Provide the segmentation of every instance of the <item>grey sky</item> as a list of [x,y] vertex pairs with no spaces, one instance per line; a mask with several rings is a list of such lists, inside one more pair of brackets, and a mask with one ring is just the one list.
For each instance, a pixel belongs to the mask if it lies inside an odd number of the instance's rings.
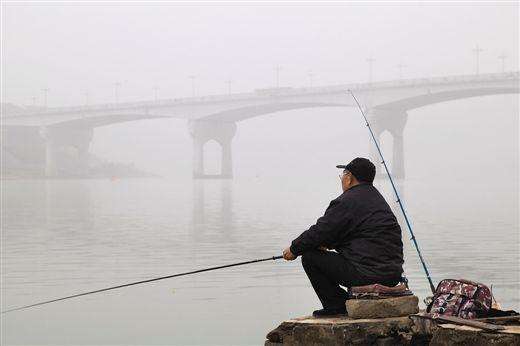
[[477,42],[484,50],[481,54],[481,73],[501,71],[501,63],[498,56],[506,52],[506,70],[518,70],[519,15],[517,3],[405,4],[401,3],[379,4],[248,4],[137,4],[58,4],[3,4],[3,76],[2,81],[4,102],[30,105],[35,95],[37,105],[42,103],[42,88],[50,88],[48,106],[83,104],[88,90],[90,103],[114,102],[114,82],[121,82],[120,101],[131,101],[154,98],[153,87],[157,85],[159,98],[191,96],[190,75],[196,75],[196,91],[198,95],[227,92],[226,80],[232,79],[232,92],[243,92],[275,85],[274,65],[281,65],[280,82],[281,86],[301,86],[310,84],[309,70],[313,73],[314,85],[364,81],[368,78],[367,56],[374,56],[374,80],[397,79],[399,62],[407,66],[403,71],[404,77],[423,77],[433,75],[468,74],[475,71],[475,57],[472,50]]

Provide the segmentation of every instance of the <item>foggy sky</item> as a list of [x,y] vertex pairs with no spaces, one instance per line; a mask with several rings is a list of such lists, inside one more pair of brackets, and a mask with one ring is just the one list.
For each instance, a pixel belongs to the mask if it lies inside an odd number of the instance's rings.
[[158,87],[158,98],[191,97],[192,91],[189,75],[196,75],[196,95],[227,93],[227,80],[232,80],[231,92],[244,92],[275,85],[275,65],[281,66],[280,86],[309,86],[311,71],[315,85],[366,81],[368,77],[367,57],[375,58],[373,80],[397,79],[399,62],[407,66],[403,71],[404,78],[473,73],[475,69],[475,55],[471,52],[477,43],[485,50],[481,54],[481,73],[501,71],[500,54],[506,53],[506,70],[518,70],[518,3],[407,4],[403,3],[305,4],[265,4],[201,3],[189,5],[185,3],[141,3],[22,4],[8,3],[2,5],[3,76],[2,81],[3,101],[30,106],[35,96],[37,105],[43,104],[42,88],[49,88],[48,106],[85,104],[88,91],[90,104],[114,102],[114,83],[121,82],[120,101],[133,101],[154,98],[154,86]]
[[[231,92],[246,92],[275,86],[275,66],[280,66],[280,86],[309,86],[311,72],[314,86],[368,81],[368,57],[374,57],[373,81],[398,79],[398,64],[404,64],[403,78],[475,74],[475,44],[481,46],[480,73],[501,72],[500,54],[506,53],[505,70],[519,70],[519,3],[406,4],[402,3],[285,3],[281,4],[185,3],[2,3],[2,101],[22,105],[43,105],[42,89],[49,88],[48,106],[84,105],[88,92],[90,104],[114,102],[114,83],[120,83],[119,102],[153,100],[155,86],[161,99],[192,96],[191,76],[195,76],[196,96],[227,93],[227,80],[232,80]],[[1,238],[8,255],[3,263],[10,305],[47,299],[50,291],[59,296],[79,285],[91,285],[166,272],[184,272],[187,265],[203,268],[215,261],[232,262],[280,249],[309,225],[342,190],[336,166],[360,156],[367,157],[374,145],[359,110],[352,107],[317,107],[275,112],[238,122],[232,146],[234,180],[193,180],[193,142],[186,119],[143,119],[94,128],[87,162],[131,163],[143,171],[160,175],[160,179],[119,179],[117,174],[95,179],[3,179],[8,235]],[[519,242],[519,94],[502,94],[451,100],[409,110],[403,137],[406,180],[395,180],[435,278],[452,277],[451,273],[460,273],[497,284],[497,294],[518,307],[518,271],[513,270]],[[264,326],[289,311],[294,314],[313,305],[307,281],[293,281],[296,271],[266,267],[219,277],[194,277],[193,282],[164,283],[96,299],[54,305],[53,310],[35,310],[33,317],[7,320],[4,334],[16,344],[64,343],[139,343],[193,339],[192,320],[204,326],[207,343],[228,342],[227,327],[241,340],[253,331],[264,338]],[[403,227],[407,272],[417,295],[428,293],[416,256],[406,254],[410,245]],[[45,137],[46,131],[33,131],[42,144],[38,147],[18,135],[16,145],[40,154],[42,163],[53,155],[54,139]],[[220,174],[222,149],[213,139],[204,145],[205,174]],[[241,318],[242,307],[258,293],[270,298],[253,307],[258,317],[254,325]],[[380,145],[391,170],[393,161],[393,137],[384,131]],[[388,180],[376,181],[391,206],[397,208]],[[482,253],[481,265],[475,266],[473,253]]]

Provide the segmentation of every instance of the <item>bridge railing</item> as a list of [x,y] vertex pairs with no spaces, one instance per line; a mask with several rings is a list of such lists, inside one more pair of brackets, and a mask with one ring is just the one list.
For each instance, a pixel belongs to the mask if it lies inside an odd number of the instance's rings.
[[276,97],[306,95],[307,94],[326,94],[330,93],[343,92],[349,89],[356,90],[368,90],[392,88],[412,87],[424,85],[440,85],[483,82],[491,82],[503,80],[518,80],[520,75],[519,71],[502,73],[494,73],[475,75],[460,75],[440,77],[404,79],[369,83],[363,83],[341,84],[328,86],[314,87],[305,87],[295,88],[289,87],[279,88],[259,89],[254,92],[244,93],[209,95],[205,96],[163,99],[155,101],[143,101],[127,103],[107,103],[88,106],[58,107],[35,111],[23,111],[2,116],[27,116],[72,113],[93,113],[103,111],[119,110],[123,111],[128,110],[140,110],[147,112],[151,109],[175,106],[217,102],[244,101],[250,99],[264,98],[268,99]]

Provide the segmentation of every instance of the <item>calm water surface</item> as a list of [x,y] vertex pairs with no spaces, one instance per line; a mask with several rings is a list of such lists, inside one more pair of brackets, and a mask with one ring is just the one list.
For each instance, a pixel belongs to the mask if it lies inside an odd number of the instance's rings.
[[[307,178],[244,178],[231,181],[202,181],[162,179],[124,180],[22,180],[2,182],[2,309],[137,280],[280,254],[281,249],[322,214],[329,201],[338,194],[338,183],[334,176],[329,181]],[[259,263],[152,283],[52,304],[2,316],[2,344],[74,345],[167,344],[190,345],[262,345],[267,332],[284,319],[309,313],[320,305],[298,261],[280,261]],[[451,277],[473,279],[492,285],[495,295],[504,307],[520,309],[519,282],[518,185],[464,181],[433,182],[422,179],[408,179],[401,189],[421,246],[435,280]],[[406,271],[414,291],[423,299],[428,293],[428,286],[405,232]],[[393,202],[387,180],[376,184]]]

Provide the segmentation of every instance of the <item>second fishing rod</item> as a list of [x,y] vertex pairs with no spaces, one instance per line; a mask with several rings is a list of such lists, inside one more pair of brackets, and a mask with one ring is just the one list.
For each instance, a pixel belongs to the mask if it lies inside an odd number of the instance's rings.
[[387,165],[386,160],[385,160],[380,147],[369,122],[364,110],[363,109],[357,98],[351,90],[347,90],[354,100],[364,119],[366,125],[370,133],[372,139],[375,145],[380,158],[390,182],[397,199],[399,205],[401,210],[408,229],[413,243],[416,250],[422,266],[428,281],[432,294],[436,293],[435,292],[435,287],[427,266],[423,257],[419,246],[406,212],[401,199]]

